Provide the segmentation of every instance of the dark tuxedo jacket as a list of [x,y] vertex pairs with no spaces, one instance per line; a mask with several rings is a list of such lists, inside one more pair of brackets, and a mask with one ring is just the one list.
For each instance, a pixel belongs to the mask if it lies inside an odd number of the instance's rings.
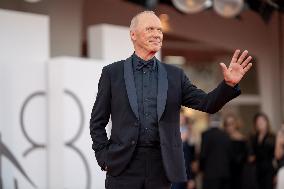
[[[96,158],[99,165],[104,171],[106,165],[108,174],[115,176],[119,175],[130,161],[137,142],[139,127],[138,105],[132,66],[132,57],[125,60],[113,63],[104,67],[98,85],[98,91],[91,115],[90,124],[90,133],[93,143],[92,147],[95,152]],[[201,90],[196,88],[188,79],[183,70],[174,66],[165,64],[157,60],[158,72],[158,82],[157,105],[158,123],[163,164],[168,178],[172,182],[186,181],[186,173],[182,145],[179,128],[179,118],[181,105],[209,113],[216,113],[225,103],[239,95],[241,91],[227,85],[224,81],[219,84],[218,87],[208,94]],[[112,126],[110,139],[108,140],[105,128],[109,120],[111,114]]]

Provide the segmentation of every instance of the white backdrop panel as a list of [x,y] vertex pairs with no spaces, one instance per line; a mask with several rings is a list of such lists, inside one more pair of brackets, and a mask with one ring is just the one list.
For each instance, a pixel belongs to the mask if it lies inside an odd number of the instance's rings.
[[34,188],[31,182],[35,184],[39,188],[46,188],[46,179],[47,175],[46,170],[46,135],[47,123],[46,116],[47,112],[46,107],[47,103],[46,94],[46,64],[39,62],[29,62],[23,61],[19,63],[10,61],[11,62],[0,62],[1,78],[1,96],[0,100],[1,118],[1,136],[0,140],[1,150],[1,157],[2,168],[1,172],[3,188],[6,189],[15,188],[17,184],[19,189],[23,188],[27,189]]
[[0,59],[5,60],[18,60],[20,61],[25,60],[32,61],[36,61],[40,62],[45,61],[49,58],[49,20],[48,16],[36,14],[8,10],[0,9],[0,27],[1,25],[0,34],[0,50],[1,54]]
[[[105,172],[102,172],[96,161],[94,153],[91,147],[92,143],[89,131],[89,123],[91,112],[97,93],[97,87],[102,68],[107,63],[103,61],[93,60],[92,61],[84,59],[62,57],[64,58],[58,58],[51,60],[54,66],[58,65],[58,69],[63,69],[62,73],[62,92],[64,108],[63,122],[64,128],[64,141],[65,145],[64,150],[64,188],[73,189],[81,188],[84,189],[104,189]],[[111,123],[109,122],[107,129],[109,134]],[[52,85],[57,85],[57,83],[52,83]]]

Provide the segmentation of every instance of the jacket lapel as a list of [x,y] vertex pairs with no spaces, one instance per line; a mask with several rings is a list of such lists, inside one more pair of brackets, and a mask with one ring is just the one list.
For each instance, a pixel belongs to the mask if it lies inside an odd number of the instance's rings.
[[132,57],[129,57],[129,58],[125,60],[124,65],[124,76],[125,84],[127,92],[129,102],[132,109],[132,110],[137,118],[138,119],[139,119],[138,108],[137,96],[136,91],[134,79],[134,77],[132,65]]
[[157,106],[158,122],[159,122],[164,111],[166,103],[167,98],[168,84],[167,72],[165,68],[162,64],[157,58],[156,61],[158,68],[158,87],[157,102]]

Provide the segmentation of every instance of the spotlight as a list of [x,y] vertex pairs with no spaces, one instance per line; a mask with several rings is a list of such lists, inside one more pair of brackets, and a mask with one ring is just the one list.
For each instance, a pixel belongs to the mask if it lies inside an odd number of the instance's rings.
[[180,11],[187,14],[190,13],[197,13],[202,11],[212,6],[212,4],[211,0],[172,0],[173,5]]
[[213,7],[216,12],[223,17],[230,18],[236,17],[236,16],[240,14],[244,6],[244,0],[213,0]]
[[37,3],[41,1],[42,0],[24,0],[25,2],[30,3]]

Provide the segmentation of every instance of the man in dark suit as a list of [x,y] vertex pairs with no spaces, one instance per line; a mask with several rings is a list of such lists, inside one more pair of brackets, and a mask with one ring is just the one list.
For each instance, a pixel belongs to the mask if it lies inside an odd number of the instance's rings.
[[[181,105],[209,113],[215,113],[227,102],[239,95],[240,91],[237,84],[252,65],[246,51],[244,51],[239,58],[240,50],[236,51],[228,68],[224,63],[219,64],[223,69],[224,80],[211,92],[207,94],[193,85],[186,76],[182,69],[162,63],[155,57],[155,53],[159,51],[162,45],[163,34],[160,19],[151,11],[145,11],[133,17],[130,27],[130,35],[135,51],[132,56],[124,60],[113,63],[104,67],[99,81],[97,97],[92,111],[90,123],[90,132],[97,161],[102,170],[106,170],[106,189],[139,189],[145,188],[154,189],[170,188],[171,182],[179,182],[186,181],[186,174],[179,128],[179,114]],[[111,114],[112,126],[110,139],[107,138],[105,129]]]
[[202,172],[203,180],[202,184],[203,182],[202,189],[230,189],[230,162],[231,158],[230,143],[230,139],[228,135],[218,127],[222,124],[218,115],[213,115],[209,117],[209,129],[202,133],[201,149],[200,156],[200,169]]

